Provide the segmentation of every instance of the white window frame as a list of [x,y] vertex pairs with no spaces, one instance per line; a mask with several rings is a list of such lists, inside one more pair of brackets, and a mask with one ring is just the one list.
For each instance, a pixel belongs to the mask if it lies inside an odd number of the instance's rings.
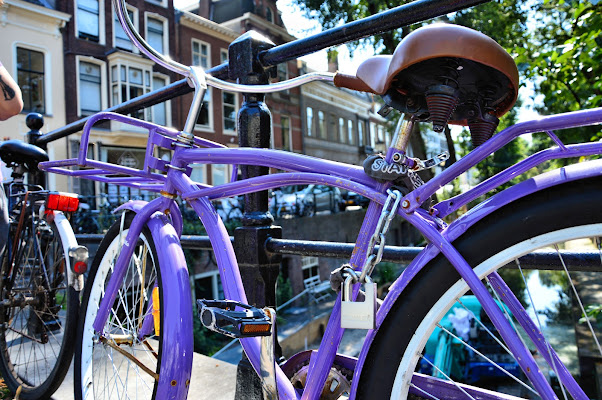
[[[194,43],[198,43],[199,45],[199,49],[203,45],[207,47],[207,66],[204,66],[205,69],[208,69],[212,67],[211,50],[211,45],[208,43],[204,41],[195,38],[191,38],[191,59],[194,66],[194,54],[195,56],[194,47]],[[199,54],[199,57],[201,57],[201,54]]]
[[[171,126],[172,119],[171,116],[171,102],[172,101],[168,100],[160,104],[165,105],[165,112],[166,126]],[[165,86],[170,85],[170,78],[168,75],[156,72],[151,73],[151,91],[153,91],[153,79],[156,78],[163,79],[165,82]],[[151,109],[151,121],[155,121],[154,111],[153,110],[154,105]]]
[[213,116],[214,99],[213,95],[214,91],[212,87],[208,86],[206,90],[205,96],[207,96],[209,100],[208,110],[208,114],[209,120],[207,125],[202,125],[195,122],[195,130],[206,132],[214,133],[214,114]]
[[45,111],[44,115],[49,117],[53,116],[53,111],[52,104],[53,106],[52,75],[52,68],[51,53],[48,48],[23,42],[13,42],[13,76],[18,83],[17,48],[21,48],[43,53],[44,57],[44,105]]
[[[99,18],[98,22],[99,30],[99,44],[103,45],[106,43],[105,18],[105,5],[104,0],[98,0],[99,6]],[[79,0],[74,0],[74,10],[73,17],[75,24],[75,34],[78,39],[79,37],[79,32],[77,14],[78,7],[77,6],[77,1]]]
[[222,91],[222,97],[221,95],[222,105],[222,123],[223,133],[227,135],[237,135],[236,129],[232,130],[233,129],[226,129],[225,124],[225,112],[224,93],[229,93],[234,95],[234,105],[233,103],[235,110],[235,120],[234,122],[236,127],[237,119],[237,117],[239,109],[239,100],[238,93],[234,92],[230,92]]
[[220,49],[220,64],[224,64],[223,63],[228,61],[229,59],[229,54],[228,49],[222,49],[224,48]]
[[318,127],[316,137],[320,139],[326,140],[328,139],[327,118],[326,114],[323,110],[318,110],[317,127]]
[[77,102],[77,115],[81,117],[81,101],[80,78],[80,64],[83,62],[99,65],[101,73],[100,79],[101,78],[100,86],[101,94],[101,110],[104,110],[108,108],[108,101],[107,96],[108,88],[107,83],[106,64],[105,62],[92,57],[82,56],[78,55],[76,58],[76,68]]
[[339,139],[341,143],[347,143],[347,131],[346,127],[345,118],[339,116],[338,121],[338,125]]
[[314,126],[314,111],[312,107],[306,107],[306,125],[307,125],[306,129],[306,133],[308,137],[315,137],[313,130]]
[[162,21],[163,27],[163,50],[162,54],[168,56],[170,52],[169,47],[169,42],[168,38],[169,34],[168,24],[168,20],[164,17],[156,13],[148,12],[144,12],[145,34],[145,39],[149,38],[148,37],[148,19],[150,18]]
[[[112,33],[112,43],[114,48],[117,48],[116,44],[116,26],[119,22],[114,8],[112,8],[112,28],[113,26]],[[139,30],[139,13],[138,9],[130,5],[126,5],[127,9],[128,10],[133,12],[133,23],[136,30]],[[139,53],[139,49],[132,43],[132,48],[131,53]],[[127,51],[127,49],[118,48],[120,50]]]
[[347,142],[352,145],[356,144],[355,143],[354,126],[353,120],[349,119],[348,121],[347,119]]

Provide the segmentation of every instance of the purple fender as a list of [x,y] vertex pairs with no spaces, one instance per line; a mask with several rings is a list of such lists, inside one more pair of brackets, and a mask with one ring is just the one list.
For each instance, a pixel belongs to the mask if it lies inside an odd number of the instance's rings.
[[[519,199],[544,189],[572,181],[596,177],[602,177],[602,160],[596,160],[571,165],[536,176],[511,187],[481,203],[449,225],[441,234],[451,243],[462,235],[473,225],[495,211]],[[371,345],[382,323],[395,302],[408,284],[427,263],[439,254],[439,250],[430,243],[410,264],[390,288],[389,293],[378,310],[376,317],[376,329],[369,331],[359,356],[353,379],[350,400],[354,399],[364,363]],[[404,210],[398,212],[403,216]]]
[[[180,210],[175,202],[172,202],[170,206],[170,214],[173,226],[175,227],[178,237],[181,237],[183,226],[183,222]],[[137,213],[149,202],[140,200],[130,200],[117,208],[111,212],[116,214],[121,211],[128,210]]]

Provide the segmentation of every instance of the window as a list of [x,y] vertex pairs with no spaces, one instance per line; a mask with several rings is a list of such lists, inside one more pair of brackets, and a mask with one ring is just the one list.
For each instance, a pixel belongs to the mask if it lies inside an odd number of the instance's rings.
[[[144,148],[129,148],[123,147],[101,146],[101,161],[119,165],[126,167],[138,169],[142,169],[144,164],[145,154],[146,152]],[[140,190],[136,188],[131,188],[124,186],[119,186],[115,184],[105,184],[105,192],[108,196],[107,199],[110,203],[121,204],[131,199],[140,199],[149,200],[155,197],[149,192]]]
[[[151,110],[152,114],[152,122],[161,125],[166,126],[168,122],[167,119],[167,112],[168,102],[164,102],[156,105],[152,106]],[[166,86],[166,78],[158,76],[153,76],[152,89],[154,91]]]
[[319,259],[316,257],[311,257],[303,256],[301,261],[302,263],[302,272],[304,280],[315,276],[319,276],[319,262],[318,264]]
[[100,26],[99,9],[100,9],[98,0],[77,0],[77,9],[76,13],[77,27],[77,34],[79,38],[87,39],[95,42],[99,42],[99,30]]
[[266,20],[269,22],[274,23],[273,13],[271,9],[266,7]]
[[[111,66],[111,83],[112,105],[116,105],[142,95],[146,93],[150,92],[151,82],[151,75],[150,70],[143,67],[119,64]],[[150,107],[149,109],[136,111],[130,115],[136,118],[150,120]],[[146,110],[146,115],[143,114]]]
[[370,133],[370,142],[369,140],[370,145],[374,148],[376,146],[377,142],[376,137],[377,137],[376,132],[376,125],[372,122],[369,123]]
[[237,97],[236,93],[228,92],[224,91],[222,96],[223,100],[223,127],[224,131],[228,131],[233,134],[236,130],[237,109],[238,104]]
[[219,270],[215,270],[207,272],[203,273],[194,275],[194,281],[195,299],[225,299],[225,297],[219,276]]
[[365,145],[364,130],[365,124],[364,126],[364,121],[358,121],[358,141],[360,146],[363,145]]
[[312,135],[313,123],[313,110],[311,107],[307,107],[306,111],[307,117],[307,136],[314,136]]
[[382,125],[378,125],[377,127],[378,137],[377,137],[379,145],[384,143],[384,130]]
[[203,104],[198,116],[196,123],[196,127],[200,129],[209,130],[213,128],[212,102],[212,98],[211,94],[212,92],[212,88],[208,87],[204,95]]
[[158,52],[162,54],[166,54],[167,52],[165,40],[165,23],[163,19],[148,16],[146,23],[147,32],[146,37],[147,42]]
[[354,144],[354,135],[353,122],[352,120],[348,120],[347,123],[348,144]]
[[79,64],[79,88],[80,114],[82,116],[87,116],[99,111],[102,109],[101,74],[101,66],[94,63],[81,61]]
[[[120,22],[116,13],[114,11],[114,21],[113,25],[114,35],[114,47],[124,50],[133,51],[137,51],[137,49],[131,41],[125,32]],[[136,28],[138,28],[137,14],[137,10],[128,8],[128,15],[130,19]]]
[[284,81],[288,79],[288,66],[286,62],[278,64],[277,68],[278,76],[278,81]]
[[290,118],[286,116],[281,116],[281,126],[282,144],[282,148],[283,150],[292,151],[290,133],[291,135],[290,126]]
[[210,48],[209,44],[193,39],[192,40],[192,63],[196,66],[200,66],[204,69],[208,69],[211,65],[210,60]]
[[45,76],[44,53],[24,48],[17,47],[17,82],[22,92],[24,106],[22,111],[27,112],[36,112],[44,114],[46,110],[45,103]]
[[202,183],[206,183],[207,181],[207,164],[189,164],[192,169],[192,171],[190,177],[194,182]]
[[325,139],[327,138],[327,133],[325,116],[324,112],[320,111],[318,113],[318,137]]
[[345,131],[345,122],[344,118],[339,118],[339,138],[341,142],[345,143],[346,134]]
[[330,114],[329,121],[330,119],[330,130],[332,133],[332,140],[336,142],[337,141],[339,140],[338,135],[338,133],[337,118],[335,114]]
[[211,164],[211,174],[212,180],[211,184],[215,186],[215,185],[219,185],[227,183],[230,181],[229,170],[229,164]]

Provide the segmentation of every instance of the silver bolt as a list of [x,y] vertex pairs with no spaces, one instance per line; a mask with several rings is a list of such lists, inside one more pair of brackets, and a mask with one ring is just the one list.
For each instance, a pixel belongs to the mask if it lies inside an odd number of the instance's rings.
[[409,208],[410,204],[411,203],[407,200],[403,200],[402,204],[401,204],[403,208]]

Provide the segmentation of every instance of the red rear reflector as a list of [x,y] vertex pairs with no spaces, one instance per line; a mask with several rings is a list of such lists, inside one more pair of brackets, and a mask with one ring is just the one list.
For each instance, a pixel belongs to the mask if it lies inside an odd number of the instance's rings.
[[86,272],[87,270],[87,263],[82,261],[79,261],[75,263],[73,267],[74,272],[78,274],[82,274]]
[[77,195],[65,193],[55,192],[50,192],[46,201],[46,208],[52,210],[67,212],[73,212],[77,210],[79,203],[79,199]]

